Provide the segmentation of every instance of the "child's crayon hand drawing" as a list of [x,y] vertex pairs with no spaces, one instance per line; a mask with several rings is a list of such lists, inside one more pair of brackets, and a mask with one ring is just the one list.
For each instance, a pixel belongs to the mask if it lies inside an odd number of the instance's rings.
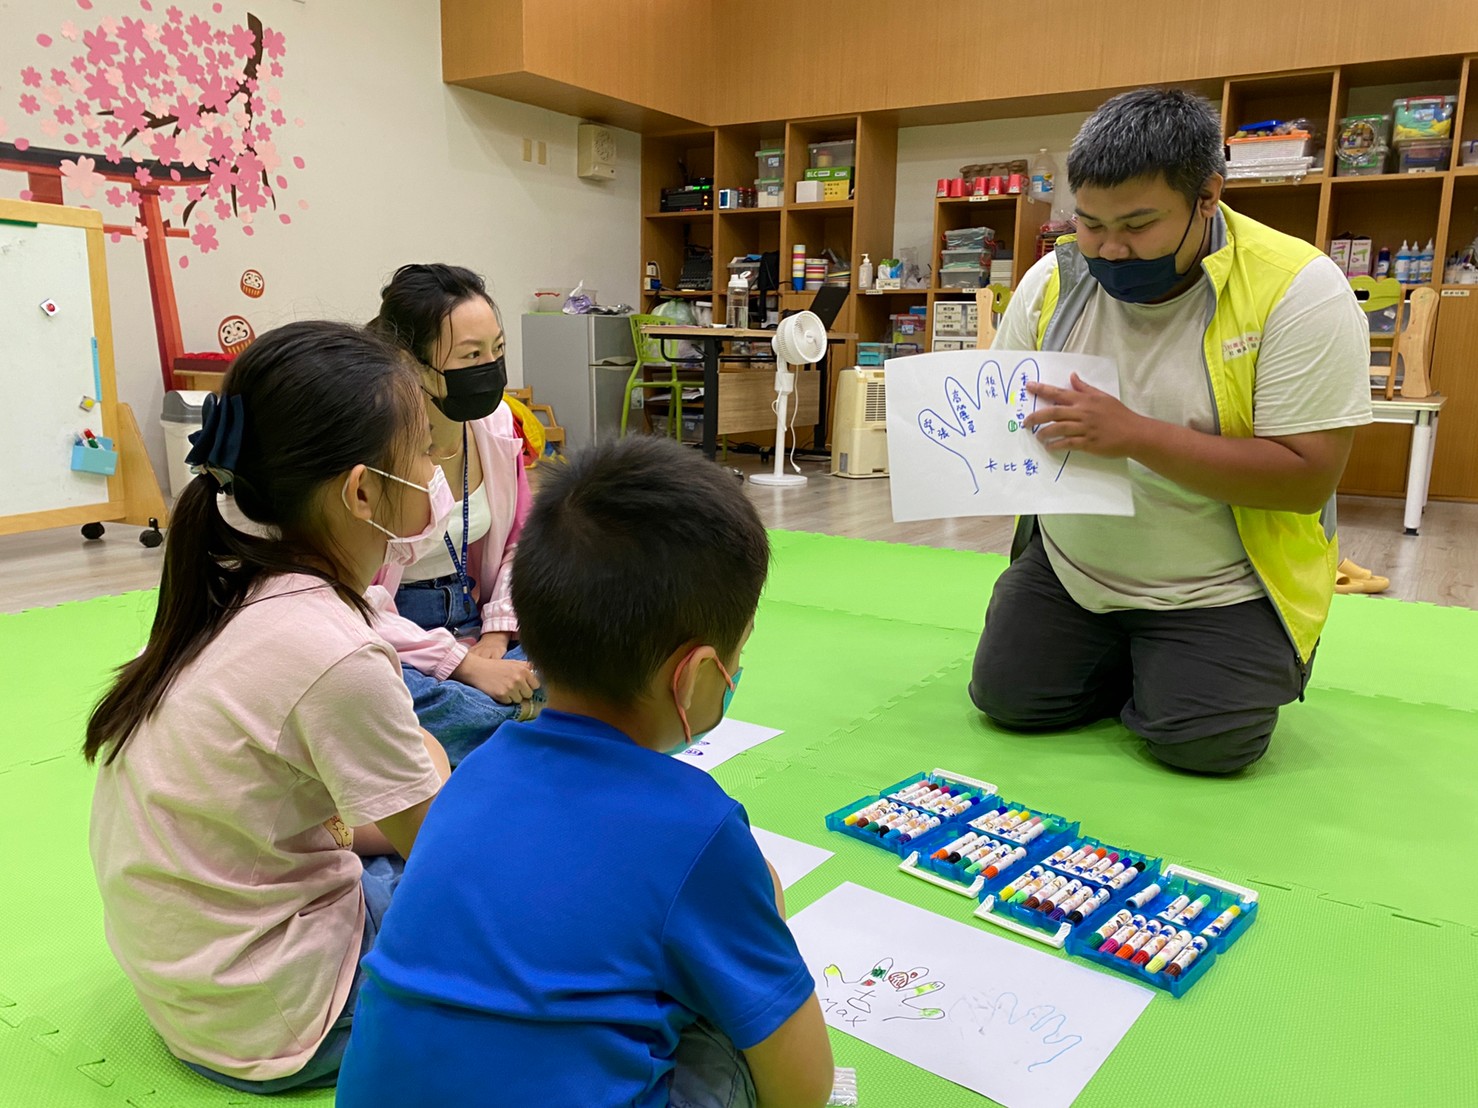
[[976,494],[980,491],[982,479],[1057,481],[1070,456],[1070,451],[1053,470],[1032,456],[1024,444],[1037,430],[1026,426],[1027,417],[1036,409],[1037,400],[1026,388],[1027,383],[1040,383],[1040,369],[1035,358],[1025,358],[1007,374],[993,358],[982,362],[972,387],[951,376],[945,379],[946,415],[928,407],[919,412],[917,419],[919,430],[931,442],[960,458],[965,463]]
[[1068,1016],[1051,1004],[1041,1003],[1021,1011],[1019,999],[1013,991],[1003,991],[994,995],[989,992],[963,996],[952,1005],[949,1012],[952,1025],[968,1044],[987,1039],[994,1056],[1004,1063],[1024,1064],[1028,1072],[1049,1064],[1082,1042],[1082,1036],[1066,1031]]
[[919,1005],[920,998],[946,988],[940,981],[919,981],[930,973],[925,966],[895,971],[892,958],[884,958],[858,977],[849,981],[834,963],[824,969],[821,999],[824,1012],[840,1021],[843,1026],[855,1027],[864,1022],[880,1022],[894,1019],[939,1020],[947,1017],[942,1009]]

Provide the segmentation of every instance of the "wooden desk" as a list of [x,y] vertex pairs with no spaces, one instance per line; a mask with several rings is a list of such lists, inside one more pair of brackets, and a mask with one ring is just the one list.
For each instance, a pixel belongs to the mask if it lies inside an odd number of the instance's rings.
[[1380,423],[1409,423],[1412,427],[1412,433],[1405,502],[1404,521],[1405,535],[1417,535],[1427,498],[1435,449],[1438,416],[1446,398],[1439,393],[1429,397],[1418,399],[1376,397],[1372,401],[1374,421]]
[[[776,332],[772,330],[685,326],[644,325],[642,331],[645,336],[666,340],[680,340],[698,343],[703,348],[703,369],[704,403],[702,447],[705,456],[711,460],[716,457],[717,441],[720,349],[725,342],[750,341],[770,342]],[[821,375],[817,422],[813,435],[813,450],[824,451],[826,435],[829,355],[816,364]],[[856,334],[827,332],[827,346],[855,340]],[[775,448],[783,450],[783,444],[777,443]]]

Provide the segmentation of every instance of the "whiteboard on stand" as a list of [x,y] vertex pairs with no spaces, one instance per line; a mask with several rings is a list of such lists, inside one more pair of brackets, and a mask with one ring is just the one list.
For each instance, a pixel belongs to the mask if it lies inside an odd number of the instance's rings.
[[[102,335],[103,364],[99,365],[99,316],[107,325],[107,305],[95,306],[94,290],[101,287],[106,296],[106,278],[92,269],[101,266],[101,248],[90,250],[89,236],[102,237],[100,215],[49,205],[2,201],[0,209],[0,403],[0,519],[95,506],[121,499],[121,479],[71,470],[72,446],[85,429],[105,438],[114,431],[111,336]],[[98,402],[89,412],[81,408],[84,396]]]

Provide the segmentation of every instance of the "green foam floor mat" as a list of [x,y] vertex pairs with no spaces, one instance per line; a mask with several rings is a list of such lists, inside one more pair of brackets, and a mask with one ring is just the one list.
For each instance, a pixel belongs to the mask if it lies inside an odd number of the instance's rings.
[[[1478,886],[1432,880],[1436,863],[1478,840],[1477,684],[1465,672],[1478,652],[1478,613],[1369,598],[1337,598],[1307,702],[1286,709],[1269,757],[1233,780],[1195,778],[1163,770],[1115,723],[1047,737],[998,733],[971,708],[964,690],[990,584],[1006,563],[999,557],[775,531],[773,572],[748,650],[735,715],[786,733],[715,768],[715,778],[746,805],[754,825],[824,847],[835,854],[786,892],[793,913],[848,880],[976,926],[967,900],[898,873],[894,855],[825,830],[824,814],[919,770],[942,766],[997,782],[1004,794],[1081,819],[1089,831],[1255,886],[1263,897],[1257,924],[1184,999],[1157,996],[1077,1102],[1079,1108],[1174,1107],[1227,1100],[1260,1106],[1465,1104],[1478,1084],[1478,1057],[1464,1046],[1478,1037]],[[112,669],[140,649],[152,618],[153,593],[144,592],[0,617],[1,796],[10,847],[0,880],[0,1108],[186,1108],[264,1103],[201,1080],[168,1057],[106,947],[86,844],[92,773],[76,755],[86,715]],[[864,1108],[956,1108],[989,1101],[835,1031],[837,1064],[857,1066]],[[273,1097],[287,1104],[331,1105],[331,1091]]]

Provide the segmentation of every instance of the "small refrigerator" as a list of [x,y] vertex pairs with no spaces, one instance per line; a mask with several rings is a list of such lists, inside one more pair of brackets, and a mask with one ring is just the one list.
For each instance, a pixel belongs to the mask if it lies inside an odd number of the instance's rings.
[[552,406],[558,425],[565,429],[567,448],[574,449],[619,437],[625,388],[636,359],[629,316],[569,315],[562,313],[532,313],[522,316],[522,356],[524,385],[532,389],[535,402]]

